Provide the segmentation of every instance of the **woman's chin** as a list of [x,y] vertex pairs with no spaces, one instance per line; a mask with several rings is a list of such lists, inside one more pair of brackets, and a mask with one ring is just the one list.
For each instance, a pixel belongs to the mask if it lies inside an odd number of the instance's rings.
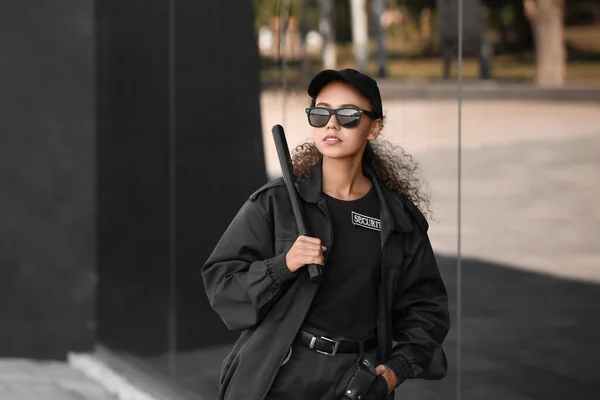
[[347,158],[351,158],[355,156],[361,149],[356,149],[348,148],[348,145],[340,142],[335,144],[320,143],[316,142],[315,144],[320,153],[324,156],[323,157],[335,159]]
[[334,149],[325,149],[325,150],[321,152],[324,158],[337,159],[339,159],[352,158],[353,154],[351,152],[338,150]]
[[325,145],[320,145],[322,146],[317,146],[318,149],[324,157],[329,158],[339,158],[347,156],[347,152],[342,149],[331,146]]

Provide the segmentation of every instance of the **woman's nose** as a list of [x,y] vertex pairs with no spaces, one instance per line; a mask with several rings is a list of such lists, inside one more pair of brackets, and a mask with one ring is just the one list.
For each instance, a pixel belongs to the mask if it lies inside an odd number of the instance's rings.
[[336,115],[332,114],[330,117],[328,122],[326,126],[327,129],[339,129],[339,124]]

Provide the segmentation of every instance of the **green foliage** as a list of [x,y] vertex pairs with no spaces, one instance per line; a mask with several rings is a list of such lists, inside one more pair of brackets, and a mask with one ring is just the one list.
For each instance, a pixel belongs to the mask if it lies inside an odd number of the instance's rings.
[[435,9],[437,1],[435,0],[400,0],[396,2],[411,12],[415,14],[419,14],[422,10],[426,8]]
[[[265,25],[269,25],[271,17],[280,15],[283,7],[289,6],[289,14],[285,17],[293,16],[297,18],[301,17],[302,0],[253,0],[254,12],[254,25],[256,30]],[[307,10],[306,21],[308,29],[318,29],[319,11],[319,0],[307,0]]]
[[339,43],[347,43],[352,41],[351,11],[350,10],[349,0],[334,0],[333,15],[335,25],[336,35],[336,41]]
[[281,1],[279,0],[253,0],[254,12],[254,26],[257,31],[261,26],[269,24],[269,19],[274,15],[278,14],[280,10],[278,8]]

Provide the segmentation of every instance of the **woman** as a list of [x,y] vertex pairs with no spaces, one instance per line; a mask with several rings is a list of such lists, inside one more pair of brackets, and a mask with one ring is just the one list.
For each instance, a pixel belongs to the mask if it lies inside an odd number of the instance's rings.
[[[375,80],[355,70],[347,69],[341,71],[327,70],[315,75],[308,88],[312,104],[306,111],[309,124],[314,128],[314,142],[302,144],[294,151],[293,160],[298,189],[313,237],[298,237],[288,193],[281,178],[271,182],[252,194],[231,223],[202,269],[205,286],[211,305],[230,329],[242,331],[240,337],[222,366],[219,399],[273,400],[357,398],[355,375],[359,366],[376,365],[376,376],[363,399],[393,398],[393,392],[405,379],[440,379],[445,375],[447,366],[442,344],[449,328],[447,296],[427,234],[428,225],[420,208],[427,212],[428,201],[414,176],[415,166],[402,151],[379,139],[384,118],[380,93]],[[322,279],[317,285],[308,278],[306,264],[322,265]]]

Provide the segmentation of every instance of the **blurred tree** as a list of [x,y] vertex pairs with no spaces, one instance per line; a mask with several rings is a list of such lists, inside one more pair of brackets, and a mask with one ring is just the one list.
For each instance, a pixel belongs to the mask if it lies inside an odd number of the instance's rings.
[[540,86],[546,87],[553,86],[560,86],[564,84],[566,73],[566,56],[564,36],[564,0],[523,0],[525,12],[531,23],[535,39],[536,57],[536,83]]
[[337,69],[337,55],[335,43],[336,43],[336,30],[332,18],[333,0],[322,0],[320,3],[320,11],[319,28],[320,32],[323,37],[323,48],[322,52],[323,66],[326,69]]
[[336,36],[336,43],[352,43],[352,19],[350,1],[348,0],[327,0],[332,2],[332,21],[335,26]]
[[384,0],[373,0],[372,4],[373,16],[373,22],[376,30],[377,46],[377,53],[378,75],[380,77],[385,77],[387,73],[387,49],[385,39],[385,33],[382,24],[382,18],[385,8],[385,4]]
[[281,0],[253,0],[254,22],[255,30],[258,31],[262,26],[269,25],[271,17],[278,15],[279,12],[278,7]]
[[300,15],[299,20],[302,57],[301,70],[300,75],[300,79],[302,86],[307,86],[309,82],[310,69],[311,67],[308,52],[306,40],[309,30],[308,26],[309,10],[309,0],[301,0]]
[[350,0],[352,23],[352,33],[356,67],[360,71],[365,72],[367,66],[368,52],[368,18],[365,0]]
[[498,33],[498,41],[495,46],[494,53],[512,53],[531,50],[534,47],[533,42],[531,25],[524,12],[523,0],[484,0],[483,3],[488,10],[486,23],[488,28]]
[[420,13],[423,9],[427,8],[431,9],[436,7],[436,0],[400,0],[400,4],[412,12],[416,14]]
[[291,9],[291,15],[296,16],[300,15],[305,6],[307,25],[312,29],[316,29],[318,22],[317,0],[253,0],[254,22],[255,30],[258,31],[260,27],[269,25],[272,17],[277,16],[281,14],[281,8],[286,6],[288,2]]

